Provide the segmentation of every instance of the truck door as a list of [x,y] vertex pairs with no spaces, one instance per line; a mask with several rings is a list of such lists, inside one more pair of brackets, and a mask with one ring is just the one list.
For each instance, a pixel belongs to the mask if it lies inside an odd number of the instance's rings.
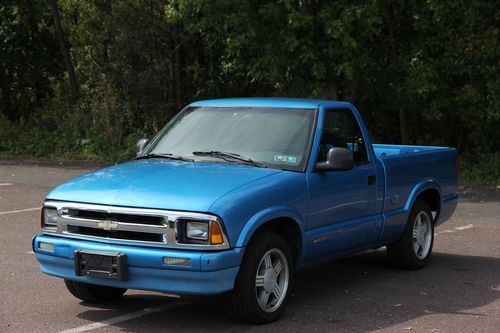
[[377,182],[374,162],[370,161],[365,139],[356,117],[350,109],[324,110],[322,132],[319,150],[316,155],[317,162],[326,160],[326,155],[330,148],[334,147],[349,148],[354,154],[354,169],[346,171],[311,172],[309,180],[309,213],[307,226],[309,242],[307,259],[316,259],[331,255],[342,254],[372,246],[378,236],[377,229],[375,225],[377,216],[376,212]]

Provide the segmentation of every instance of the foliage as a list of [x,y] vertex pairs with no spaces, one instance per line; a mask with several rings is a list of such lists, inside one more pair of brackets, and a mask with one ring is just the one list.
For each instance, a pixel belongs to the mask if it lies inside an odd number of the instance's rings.
[[461,166],[462,170],[460,176],[461,180],[466,183],[470,183],[487,185],[490,184],[500,186],[500,153],[494,153],[492,154],[480,155],[473,158],[464,159],[466,160]]
[[51,91],[54,81],[62,78],[62,70],[57,45],[51,29],[51,19],[50,12],[43,1],[29,1],[20,6],[18,1],[4,0],[0,6],[0,113],[12,120],[18,120],[24,117],[30,117],[33,110],[43,105]]
[[195,99],[236,96],[279,96],[325,98],[351,101],[357,104],[377,142],[444,145],[457,147],[470,166],[479,159],[490,161],[479,165],[498,166],[500,139],[499,21],[500,13],[496,1],[438,0],[297,1],[173,0],[90,1],[58,0],[61,22],[79,84],[79,99],[70,99],[69,79],[57,39],[50,7],[46,1],[36,0],[23,2],[8,0],[0,4],[0,155],[119,161],[133,156],[133,142],[143,136],[150,137],[186,104]]

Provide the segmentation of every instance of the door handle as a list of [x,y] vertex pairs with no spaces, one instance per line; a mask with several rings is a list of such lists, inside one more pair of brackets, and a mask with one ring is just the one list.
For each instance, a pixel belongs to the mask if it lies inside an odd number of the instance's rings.
[[368,185],[375,185],[376,183],[376,175],[370,175],[367,177],[367,181]]

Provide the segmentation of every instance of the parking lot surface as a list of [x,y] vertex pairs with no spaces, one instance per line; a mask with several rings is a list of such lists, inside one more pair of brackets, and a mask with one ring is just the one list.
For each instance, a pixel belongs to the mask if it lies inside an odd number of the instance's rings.
[[232,321],[224,314],[221,298],[186,298],[152,292],[128,291],[121,301],[97,306],[78,301],[66,291],[63,281],[40,273],[31,248],[31,237],[39,231],[40,208],[46,193],[54,186],[89,169],[54,167],[41,167],[33,165],[0,165],[0,332],[263,332],[500,332],[500,190],[493,188],[477,188],[461,187],[461,198],[454,217],[436,229],[434,252],[427,268],[417,271],[402,271],[388,265],[385,248],[330,262],[324,265],[299,272],[296,277],[287,311],[280,321],[265,326],[251,326]]

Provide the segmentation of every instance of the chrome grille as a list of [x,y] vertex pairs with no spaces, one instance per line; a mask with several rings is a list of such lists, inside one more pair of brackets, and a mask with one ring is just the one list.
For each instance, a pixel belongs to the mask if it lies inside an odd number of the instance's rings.
[[139,241],[149,242],[168,243],[164,241],[163,235],[159,234],[150,233],[142,232],[136,232],[117,230],[106,230],[95,228],[79,226],[68,225],[67,228],[68,233],[73,234],[77,234],[96,237],[101,237],[105,238],[122,240]]
[[88,204],[53,201],[47,201],[44,206],[57,209],[57,226],[53,229],[43,229],[47,232],[52,232],[63,236],[85,238],[97,238],[103,240],[109,240],[131,242],[169,247],[220,249],[227,249],[229,246],[224,234],[224,244],[216,245],[179,243],[176,237],[178,221],[186,220],[207,221],[218,221],[218,217],[208,214],[151,209]]
[[78,218],[94,220],[102,220],[118,222],[130,223],[150,225],[164,225],[165,217],[159,216],[135,215],[119,213],[112,213],[79,209],[68,209],[67,215],[71,217]]

